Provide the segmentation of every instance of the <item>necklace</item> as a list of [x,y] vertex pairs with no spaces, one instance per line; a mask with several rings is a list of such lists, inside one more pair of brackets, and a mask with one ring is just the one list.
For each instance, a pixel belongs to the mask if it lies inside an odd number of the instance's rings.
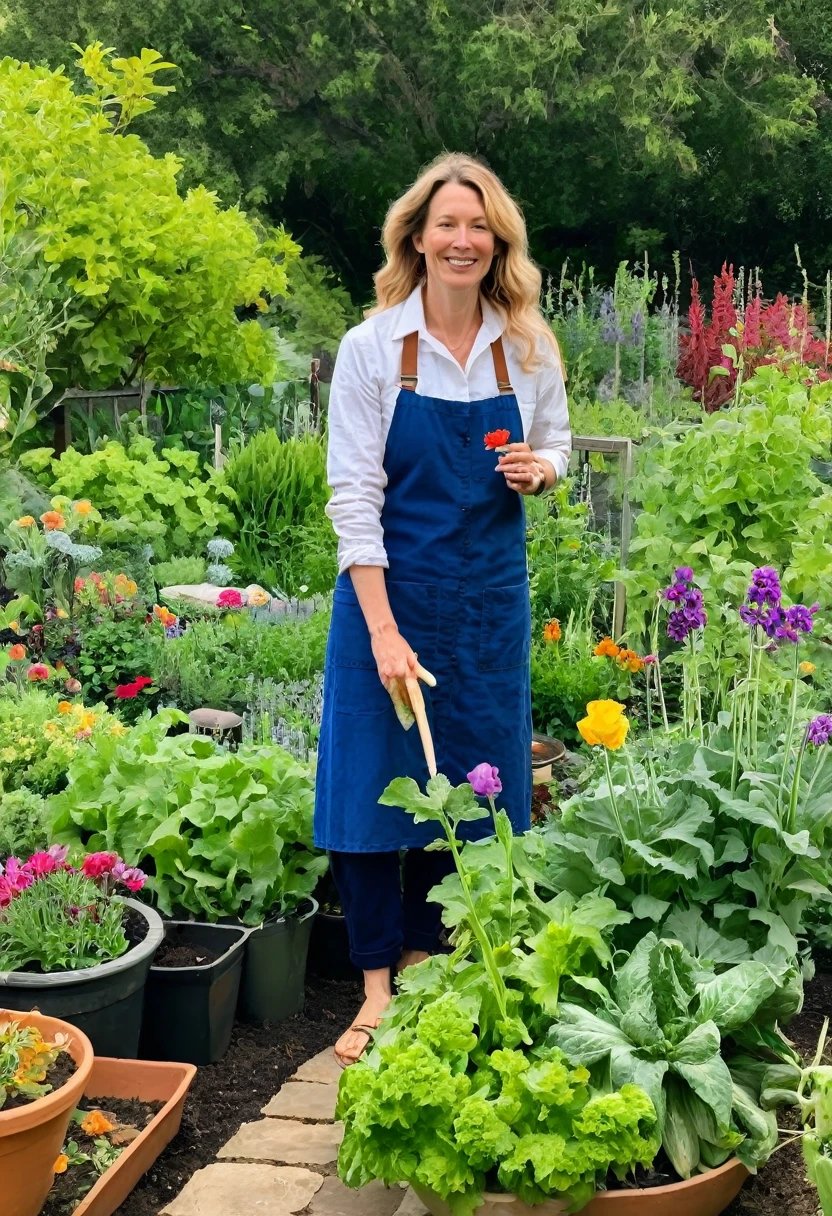
[[468,341],[473,330],[478,330],[481,324],[481,318],[475,317],[473,324],[468,327],[464,334],[462,339],[455,345],[451,345],[444,333],[441,335],[440,339],[449,351],[454,354]]

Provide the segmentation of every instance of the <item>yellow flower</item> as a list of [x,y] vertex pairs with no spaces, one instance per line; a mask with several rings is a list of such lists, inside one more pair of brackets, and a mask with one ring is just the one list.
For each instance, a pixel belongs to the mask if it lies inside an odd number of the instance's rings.
[[267,605],[270,601],[269,595],[262,589],[256,588],[248,594],[248,606],[261,607]]
[[92,510],[92,505],[89,500],[78,500],[74,505],[74,509],[77,514],[84,516],[88,515]]
[[562,633],[560,624],[557,619],[551,619],[544,628],[543,634],[544,641],[548,643],[557,642],[561,639]]
[[35,523],[35,518],[30,515],[25,515],[19,518],[16,522],[18,526],[26,528],[33,526]]
[[50,738],[54,737],[58,729],[58,724],[52,720],[44,722],[43,731],[45,737]]
[[81,715],[77,729],[84,731],[88,730],[92,730],[97,720],[97,716],[92,710],[85,710]]
[[110,735],[118,737],[122,736],[128,732],[128,727],[120,721],[116,719],[110,724]]
[[613,658],[617,657],[620,652],[620,648],[614,643],[610,636],[606,636],[595,647],[593,652],[595,656],[609,657]]
[[129,596],[135,596],[137,593],[137,583],[131,579],[127,581],[126,587],[126,591]]
[[67,619],[69,615],[65,609],[58,607],[56,610],[56,614],[59,619]]
[[629,728],[629,723],[624,714],[625,706],[613,700],[591,701],[587,706],[587,717],[577,723],[578,729],[585,742],[592,746],[603,746],[610,750],[617,750],[624,744]]
[[14,748],[8,747],[0,751],[0,759],[5,763],[12,763],[16,758],[16,753]]
[[16,620],[10,622],[8,627],[15,633],[19,633],[20,628],[19,624],[20,623]]
[[56,1174],[62,1174],[66,1172],[69,1162],[69,1158],[66,1153],[61,1153],[56,1160],[53,1167],[53,1172]]
[[58,703],[58,712],[61,714],[67,714],[72,712],[73,707],[71,702],[63,700]]
[[816,666],[812,663],[808,661],[804,661],[799,664],[799,671],[801,675],[811,676],[816,671]]

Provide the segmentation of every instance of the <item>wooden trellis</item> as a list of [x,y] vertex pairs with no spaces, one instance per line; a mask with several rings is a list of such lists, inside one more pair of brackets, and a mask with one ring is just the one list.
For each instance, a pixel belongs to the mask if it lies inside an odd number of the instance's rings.
[[[598,437],[572,436],[572,451],[579,453],[582,464],[588,466],[591,454],[596,453],[617,458],[621,474],[622,496],[620,539],[620,569],[626,568],[630,541],[632,521],[629,494],[629,484],[632,476],[633,460],[633,439],[622,437]],[[614,585],[613,636],[616,640],[623,635],[626,612],[626,590],[623,583],[616,581]]]

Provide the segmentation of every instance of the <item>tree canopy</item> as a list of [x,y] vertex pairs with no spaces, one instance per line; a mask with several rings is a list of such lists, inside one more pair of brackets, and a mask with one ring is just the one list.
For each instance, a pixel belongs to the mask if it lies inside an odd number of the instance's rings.
[[804,257],[824,263],[832,253],[830,238],[821,230],[832,141],[824,83],[832,53],[832,0],[817,0],[809,14],[799,0],[771,4],[756,0],[509,0],[284,0],[154,0],[127,6],[112,0],[7,0],[3,46],[21,58],[66,63],[69,43],[97,38],[135,56],[150,45],[179,66],[176,90],[162,108],[137,120],[137,128],[156,152],[175,148],[183,161],[183,183],[205,182],[224,200],[284,220],[297,239],[339,269],[357,296],[367,298],[370,274],[379,262],[378,233],[387,205],[429,159],[446,147],[484,155],[525,207],[536,257],[554,270],[567,253],[594,260],[605,269],[646,249],[658,259],[676,247],[711,266],[725,256],[778,269],[793,264],[792,245],[802,230]]

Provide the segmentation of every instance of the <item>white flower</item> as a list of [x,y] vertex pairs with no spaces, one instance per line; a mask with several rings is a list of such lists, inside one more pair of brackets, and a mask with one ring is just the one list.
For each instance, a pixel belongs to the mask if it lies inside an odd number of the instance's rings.
[[216,559],[221,559],[229,557],[234,553],[234,544],[225,538],[217,537],[209,541],[207,545],[207,550],[210,557]]

